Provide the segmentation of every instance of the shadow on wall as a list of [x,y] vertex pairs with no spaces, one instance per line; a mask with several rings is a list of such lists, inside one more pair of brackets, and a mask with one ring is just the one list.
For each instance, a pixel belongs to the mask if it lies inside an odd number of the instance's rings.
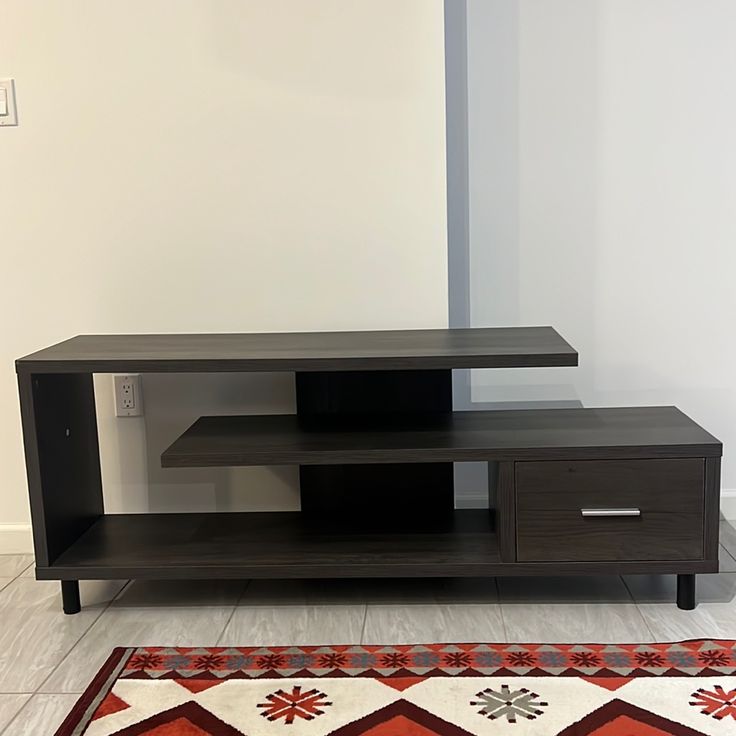
[[[580,407],[594,380],[596,259],[593,245],[597,237],[599,4],[576,2],[572,8],[539,8],[508,0],[469,0],[465,3],[446,2],[446,11],[458,21],[465,11],[466,46],[456,36],[448,40],[447,55],[466,54],[466,80],[457,59],[448,59],[449,69],[460,69],[447,84],[467,84],[467,120],[448,115],[448,137],[459,134],[455,126],[466,125],[467,202],[457,201],[457,194],[450,193],[448,217],[467,217],[466,238],[458,225],[449,243],[451,263],[465,263],[465,270],[451,268],[451,321],[455,326],[552,325],[581,352],[580,368],[459,371],[455,381],[455,408],[472,410]],[[465,464],[456,466],[456,497],[460,506],[481,506],[487,494],[487,474],[484,464]],[[463,155],[463,147],[456,142],[449,155]],[[573,273],[585,276],[572,280],[559,277]],[[458,161],[448,161],[448,171],[458,168]],[[448,89],[448,99],[458,96]]]
[[146,403],[146,433],[149,505],[150,511],[258,511],[299,509],[298,472],[297,467],[261,467],[182,469],[162,469],[160,463],[160,454],[201,415],[293,413],[295,409],[295,391],[293,374],[288,373],[146,375],[144,389],[151,400]]
[[143,376],[144,417],[108,419],[113,413],[109,395],[109,376],[97,377],[98,416],[102,422],[116,421],[118,446],[107,452],[103,444],[103,473],[106,510],[111,513],[241,511],[299,510],[298,467],[274,467],[163,469],[160,463],[160,454],[201,415],[293,413],[295,409],[295,391],[293,373],[281,373],[219,374],[147,374]]
[[596,254],[599,165],[599,4],[578,2],[554,8],[505,0],[468,0],[468,24],[469,262],[472,266],[467,281],[470,325],[477,326],[500,324],[551,324],[580,351],[580,367],[567,369],[534,369],[510,371],[474,371],[470,380],[468,401],[473,408],[515,408],[579,406],[594,384],[596,328]]

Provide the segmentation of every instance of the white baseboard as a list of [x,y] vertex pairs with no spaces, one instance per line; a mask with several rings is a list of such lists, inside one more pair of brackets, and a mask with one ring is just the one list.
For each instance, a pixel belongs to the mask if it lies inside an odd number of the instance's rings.
[[455,499],[455,509],[471,509],[488,508],[488,491],[479,491],[475,492],[471,491],[463,491],[457,493]]
[[33,543],[31,526],[29,523],[23,524],[17,523],[15,524],[0,524],[0,554],[33,554]]
[[736,521],[736,489],[727,490],[723,489],[721,493],[721,512],[724,518],[731,521]]

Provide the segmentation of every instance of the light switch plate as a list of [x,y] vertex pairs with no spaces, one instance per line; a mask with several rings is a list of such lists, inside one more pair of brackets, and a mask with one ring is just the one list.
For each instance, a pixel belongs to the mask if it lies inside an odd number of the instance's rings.
[[13,79],[0,79],[0,127],[17,126],[17,112],[15,96],[15,87]]

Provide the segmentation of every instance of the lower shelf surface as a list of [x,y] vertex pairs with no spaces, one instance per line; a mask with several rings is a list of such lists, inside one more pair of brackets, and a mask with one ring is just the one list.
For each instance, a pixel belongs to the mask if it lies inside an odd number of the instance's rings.
[[386,577],[488,575],[500,562],[492,514],[487,510],[458,510],[443,519],[420,518],[413,524],[387,521],[379,527],[341,518],[318,518],[297,512],[174,514],[121,514],[102,516],[68,549],[50,567],[37,569],[37,577],[46,579],[151,578],[267,577],[276,578],[307,577]]
[[718,571],[718,560],[570,562],[502,562],[492,514],[489,510],[457,510],[441,518],[402,519],[386,513],[383,521],[314,516],[300,512],[254,513],[128,514],[102,516],[49,567],[36,567],[36,578],[50,580],[110,579],[305,578],[394,577],[483,577],[506,575],[628,574],[645,573],[706,573]]

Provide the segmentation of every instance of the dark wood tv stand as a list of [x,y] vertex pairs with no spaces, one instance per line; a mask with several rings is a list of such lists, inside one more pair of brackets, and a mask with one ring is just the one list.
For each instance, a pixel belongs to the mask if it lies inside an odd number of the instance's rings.
[[[201,335],[79,336],[16,361],[18,377],[38,580],[61,580],[64,612],[79,612],[79,579],[175,578],[419,577],[624,573],[677,573],[679,607],[695,607],[695,574],[718,572],[720,442],[674,407],[596,408],[508,411],[452,412],[451,369],[577,365],[577,353],[550,327],[404,331]],[[92,373],[149,372],[244,372],[249,371],[294,371],[298,413],[287,415],[200,418],[161,455],[164,468],[295,464],[300,466],[301,512],[273,513],[104,514]],[[489,509],[455,510],[453,494],[453,461],[489,463]]]

